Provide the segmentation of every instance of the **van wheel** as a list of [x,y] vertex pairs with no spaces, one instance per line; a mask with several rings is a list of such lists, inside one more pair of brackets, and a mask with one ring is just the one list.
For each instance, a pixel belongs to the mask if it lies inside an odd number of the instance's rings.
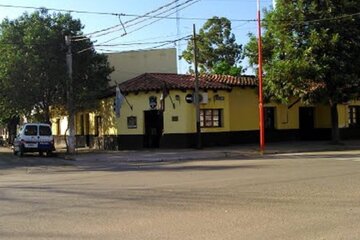
[[22,145],[19,147],[19,151],[17,153],[19,157],[23,157],[24,153],[24,150]]
[[46,157],[49,157],[53,155],[52,151],[47,151],[46,153]]
[[43,151],[39,151],[39,156],[42,157],[43,155]]

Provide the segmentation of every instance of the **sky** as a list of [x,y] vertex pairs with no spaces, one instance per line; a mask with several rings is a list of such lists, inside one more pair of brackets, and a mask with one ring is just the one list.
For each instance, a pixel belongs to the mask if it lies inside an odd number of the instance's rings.
[[[78,10],[92,12],[126,14],[119,19],[119,16],[108,14],[71,13],[75,19],[80,19],[84,27],[83,32],[86,34],[91,33],[118,25],[122,23],[125,27],[127,33],[125,36],[122,27],[113,28],[107,32],[102,32],[102,36],[90,35],[91,39],[97,44],[103,45],[106,44],[113,46],[97,46],[98,52],[112,52],[161,48],[176,47],[172,41],[191,35],[193,30],[193,23],[198,31],[206,20],[214,16],[225,17],[232,20],[232,28],[238,43],[245,45],[248,41],[248,33],[256,33],[257,29],[256,22],[243,20],[255,20],[257,15],[257,0],[178,0],[178,13],[176,13],[175,3],[149,15],[155,15],[172,8],[174,9],[163,14],[167,15],[173,13],[170,17],[174,19],[153,19],[146,18],[146,21],[140,23],[141,19],[134,21],[135,16],[140,16],[158,9],[162,6],[174,2],[174,0],[73,0],[0,0],[0,20],[5,18],[14,19],[20,17],[25,11],[30,13],[36,10],[17,7],[13,8],[1,6],[2,5],[24,6],[52,8],[68,10]],[[187,47],[187,40],[177,41],[178,56]],[[179,73],[186,73],[188,66],[184,61],[180,61],[178,65]],[[261,9],[272,5],[272,0],[261,0]],[[249,68],[245,74],[253,74],[253,70]],[[248,68],[246,59],[242,65]],[[116,46],[116,44],[126,44]],[[179,19],[175,19],[178,15]]]

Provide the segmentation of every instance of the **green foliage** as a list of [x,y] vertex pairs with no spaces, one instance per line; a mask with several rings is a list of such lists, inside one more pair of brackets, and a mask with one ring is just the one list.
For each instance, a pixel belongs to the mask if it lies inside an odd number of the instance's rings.
[[[0,48],[2,53],[0,57],[0,93],[2,97],[0,101],[1,110],[1,117],[6,118],[16,115],[35,116],[39,114],[40,121],[48,121],[50,116],[49,112],[50,106],[65,107],[66,99],[67,76],[65,35],[77,36],[82,35],[82,26],[79,20],[73,19],[70,14],[63,14],[59,13],[51,15],[45,11],[30,13],[26,13],[14,20],[4,19],[0,26]],[[83,49],[90,49],[93,45],[89,38],[83,41],[73,42],[74,96],[77,108],[94,106],[96,98],[96,93],[107,87],[108,77],[112,70],[108,65],[106,57],[96,53],[93,49],[79,54],[77,52]]]
[[[196,36],[198,52],[198,64],[201,73],[209,73],[222,74],[239,75],[244,71],[239,64],[243,58],[242,51],[242,46],[236,43],[235,35],[231,33],[231,22],[226,18],[213,17],[206,22],[203,27],[199,30],[199,34]],[[192,39],[188,43],[187,49],[183,52],[181,57],[185,59],[189,63],[193,63],[194,59],[193,50],[194,48]]]
[[[354,13],[360,13],[360,2],[353,0],[331,0],[323,1],[301,0],[296,1],[278,0],[276,9],[265,12],[263,44],[264,74],[264,90],[268,97],[285,102],[292,96],[299,96],[304,102],[315,103],[327,103],[332,107],[333,140],[337,141],[334,131],[338,131],[336,105],[355,98],[359,97],[360,70],[359,66],[360,62],[360,17]],[[253,67],[257,62],[257,38],[250,34],[250,41],[245,48],[245,53]]]
[[228,63],[224,61],[222,61],[214,65],[213,69],[212,69],[211,73],[215,74],[226,75],[236,76],[240,76],[242,72],[242,67],[232,66]]
[[[350,15],[360,12],[360,2],[351,0],[333,1],[316,1],[304,0],[294,1],[278,0],[276,9],[265,12],[263,44],[263,51],[265,82],[265,92],[274,98],[286,102],[290,96],[299,96],[305,101],[313,103],[324,102],[334,104],[342,103],[357,96],[359,91],[359,78],[360,72],[358,66],[360,62],[360,31],[358,27],[360,23],[360,17]],[[257,38],[251,34],[250,41],[244,49],[253,67],[257,62]]]

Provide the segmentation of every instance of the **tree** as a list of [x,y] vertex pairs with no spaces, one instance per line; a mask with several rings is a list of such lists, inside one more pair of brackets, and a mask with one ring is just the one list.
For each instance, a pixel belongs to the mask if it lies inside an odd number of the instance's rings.
[[[51,15],[44,10],[30,14],[26,13],[14,20],[4,19],[0,26],[0,48],[1,52],[0,59],[0,93],[2,97],[1,102],[2,109],[11,108],[11,114],[30,116],[39,115],[39,121],[50,122],[50,107],[66,108],[66,83],[68,78],[67,74],[65,36],[82,36],[82,26],[80,20],[73,19],[70,14],[55,13]],[[106,56],[96,53],[93,47],[93,43],[85,37],[73,42],[73,65],[74,73],[73,80],[75,109],[94,107],[97,102],[96,95],[108,86],[109,75],[112,71],[108,64]],[[9,117],[6,112],[1,112],[5,117]],[[80,53],[83,48],[87,50]]]
[[[227,74],[232,75],[240,75],[243,71],[242,67],[239,64],[243,58],[242,51],[242,46],[236,43],[235,35],[231,33],[231,22],[226,18],[212,17],[214,18],[209,19],[200,30],[198,35],[196,36],[198,52],[198,62],[201,73]],[[189,40],[187,48],[183,53],[181,57],[185,59],[189,63],[193,63],[193,57],[194,59],[193,50],[194,48],[192,40]]]
[[[360,59],[360,29],[358,28],[360,21],[358,14],[360,10],[360,1],[346,0],[337,1],[333,0],[325,1],[300,0],[296,1],[277,0],[276,9],[265,11],[264,25],[265,31],[263,38],[264,90],[268,97],[288,103],[289,97],[296,96],[308,103],[324,103],[329,105],[331,109],[332,131],[332,139],[336,144],[340,139],[339,134],[337,105],[346,102],[359,96],[360,73],[359,69]],[[257,62],[257,38],[250,34],[250,41],[245,48],[245,53],[253,67]]]

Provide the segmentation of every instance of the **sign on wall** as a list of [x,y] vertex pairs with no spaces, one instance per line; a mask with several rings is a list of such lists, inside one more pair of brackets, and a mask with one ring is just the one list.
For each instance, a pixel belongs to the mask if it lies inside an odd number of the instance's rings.
[[135,116],[131,116],[127,117],[127,123],[128,129],[133,129],[137,128],[137,117]]
[[156,109],[157,105],[157,97],[155,96],[150,96],[149,99],[149,105],[151,110]]
[[185,97],[185,101],[188,103],[192,103],[193,101],[193,94],[187,94]]

